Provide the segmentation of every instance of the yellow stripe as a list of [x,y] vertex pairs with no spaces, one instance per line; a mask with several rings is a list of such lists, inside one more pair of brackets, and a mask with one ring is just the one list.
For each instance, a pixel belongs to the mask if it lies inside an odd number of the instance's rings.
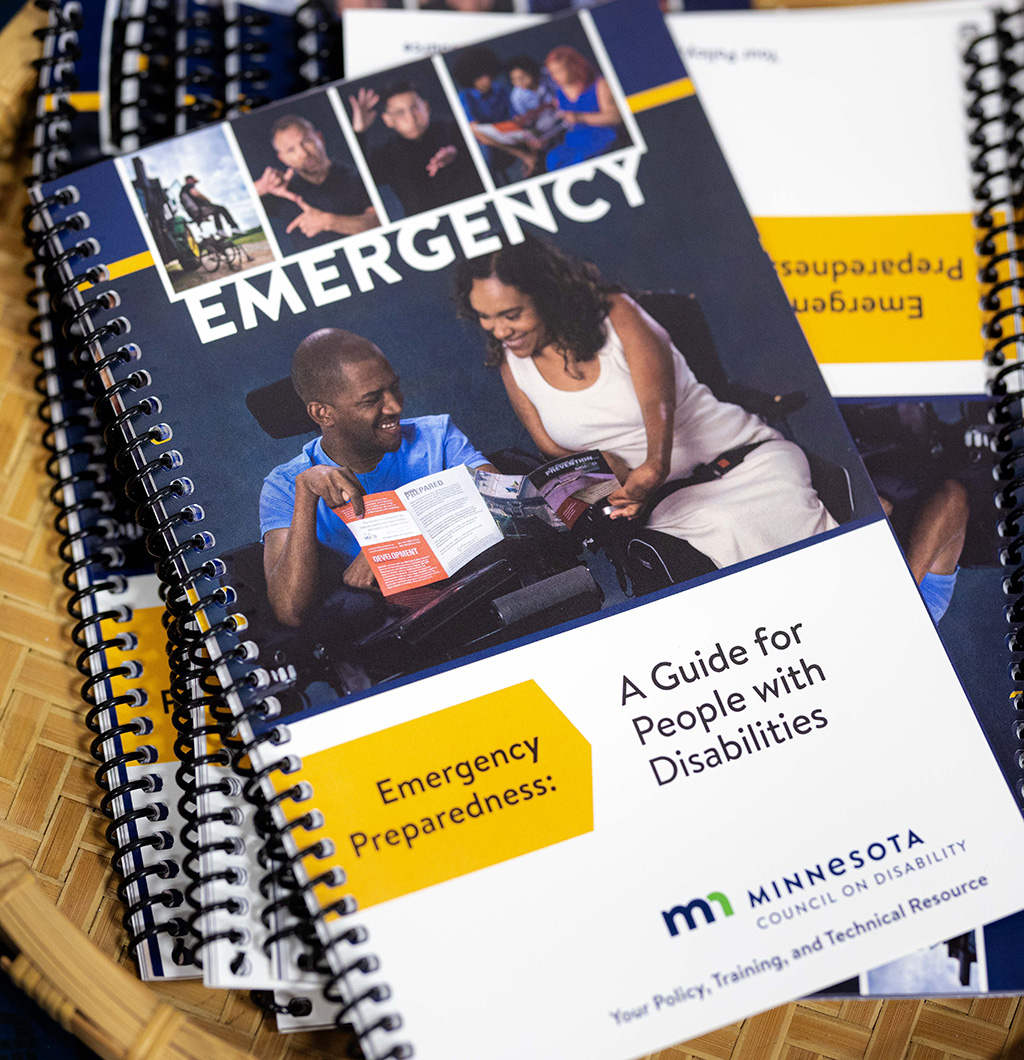
[[683,78],[636,93],[627,97],[627,102],[632,112],[637,113],[680,99],[693,95],[696,91],[690,78]]
[[[64,96],[59,97],[64,99],[79,112],[98,112],[100,108],[100,92],[72,92]],[[50,112],[54,111],[57,105],[56,101],[58,97],[55,95],[49,95],[46,100],[46,110]]]
[[[148,250],[109,264],[107,267],[111,280],[154,266],[154,260],[152,255]],[[88,289],[93,285],[87,281],[78,286],[79,291]]]

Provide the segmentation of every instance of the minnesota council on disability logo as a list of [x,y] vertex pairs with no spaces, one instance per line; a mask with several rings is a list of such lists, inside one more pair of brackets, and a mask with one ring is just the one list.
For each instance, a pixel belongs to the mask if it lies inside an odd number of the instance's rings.
[[[944,863],[966,852],[966,841],[957,840],[934,850],[911,828],[904,833],[894,834],[842,855],[827,858],[776,879],[760,882],[746,889],[748,908],[759,911],[755,922],[758,928],[765,930],[809,913],[820,911],[856,894]],[[896,922],[910,913],[920,913],[989,884],[985,875],[959,881],[932,894],[910,897],[891,911],[857,922],[847,931],[825,931],[833,944]],[[689,932],[735,914],[733,903],[722,890],[714,890],[660,911],[661,918],[670,936],[678,937],[684,925]],[[876,866],[870,876],[866,874],[840,882],[840,878],[870,865]],[[782,906],[776,904],[795,895],[799,898]]]
[[[759,882],[745,891],[749,910],[757,910],[756,926],[765,930],[807,913],[817,912],[866,890],[943,865],[966,853],[966,840],[957,840],[934,849],[912,828],[841,855],[824,859],[791,874]],[[754,957],[731,968],[714,970],[687,985],[651,995],[649,1000],[613,1009],[608,1013],[616,1026],[624,1027],[640,1020],[645,1020],[685,1002],[710,998],[715,990],[729,988],[762,974],[783,972],[794,961],[806,958],[824,950],[826,940],[832,947],[898,922],[912,914],[920,914],[989,884],[986,876],[981,875],[957,881],[932,893],[904,898],[889,910],[839,928],[820,929],[814,937],[791,948],[791,958],[777,952]],[[685,938],[688,931],[703,930],[737,914],[732,901],[723,890],[715,890],[660,911],[661,922],[671,938]],[[869,868],[869,873],[853,876],[858,869]],[[798,893],[797,901],[778,904]]]

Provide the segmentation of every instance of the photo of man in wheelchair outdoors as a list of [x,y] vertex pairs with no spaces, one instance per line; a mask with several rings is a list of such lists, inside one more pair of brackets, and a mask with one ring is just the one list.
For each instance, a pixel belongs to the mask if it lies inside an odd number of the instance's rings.
[[275,254],[243,184],[222,132],[215,127],[201,132],[199,148],[183,153],[180,146],[155,145],[130,160],[134,187],[171,289],[176,294],[206,283],[230,278],[239,273],[272,261]]

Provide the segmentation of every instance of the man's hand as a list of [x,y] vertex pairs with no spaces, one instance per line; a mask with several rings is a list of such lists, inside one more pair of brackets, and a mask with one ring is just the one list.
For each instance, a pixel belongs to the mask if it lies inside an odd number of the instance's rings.
[[301,197],[296,196],[295,200],[302,212],[291,221],[285,231],[289,233],[296,229],[309,238],[324,232],[345,236],[359,233],[378,226],[380,221],[373,207],[369,207],[360,214],[350,215],[340,215],[310,207]]
[[608,495],[608,500],[614,509],[610,515],[611,518],[634,518],[639,514],[645,503],[664,482],[666,477],[665,472],[650,463],[646,462],[630,472],[621,486]]
[[297,228],[304,236],[313,237],[325,231],[334,231],[332,214],[311,207],[300,197],[294,198],[301,210],[300,214],[292,220],[286,228],[286,232],[290,233]]
[[379,103],[379,95],[370,88],[364,87],[359,89],[355,96],[349,96],[349,100],[352,111],[352,128],[358,134],[365,132],[377,117],[377,107]]
[[261,196],[270,194],[297,202],[301,201],[298,194],[289,190],[288,185],[294,174],[293,168],[289,167],[283,174],[275,168],[267,166],[258,180],[254,182],[255,191]]
[[370,563],[361,552],[357,557],[346,569],[343,575],[343,583],[347,586],[358,589],[369,590],[380,590]]
[[323,499],[331,509],[340,508],[351,501],[356,516],[361,518],[364,514],[363,489],[354,473],[348,468],[325,465],[315,465],[300,473],[296,478],[296,489],[301,488],[316,497]]
[[457,147],[453,145],[448,145],[438,150],[432,157],[427,164],[426,169],[431,178],[435,177],[440,170],[454,161],[458,153]]

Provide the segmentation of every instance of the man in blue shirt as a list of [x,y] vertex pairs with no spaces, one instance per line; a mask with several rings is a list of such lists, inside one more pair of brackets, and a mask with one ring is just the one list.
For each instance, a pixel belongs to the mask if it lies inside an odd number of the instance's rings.
[[[333,510],[351,501],[358,516],[363,515],[362,495],[394,489],[418,478],[452,466],[491,467],[446,415],[400,420],[404,401],[396,373],[379,349],[367,339],[341,329],[329,328],[313,332],[298,346],[292,361],[292,384],[322,435],[304,446],[297,458],[275,468],[265,479],[260,499],[261,530],[264,544],[264,564],[269,600],[280,624],[299,628],[316,611],[321,581],[319,544],[341,554],[346,565],[343,583],[353,589],[374,589],[376,581],[351,532]],[[322,604],[342,613],[360,608],[342,593]]]

